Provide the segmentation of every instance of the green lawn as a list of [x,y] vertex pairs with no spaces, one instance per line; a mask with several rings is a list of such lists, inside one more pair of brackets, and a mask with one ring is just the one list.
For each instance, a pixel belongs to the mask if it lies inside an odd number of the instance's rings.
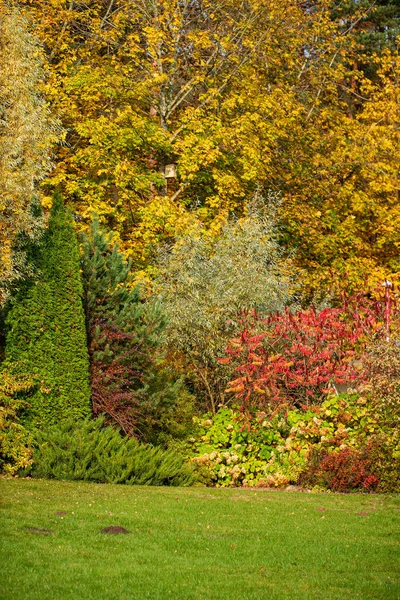
[[[4,600],[78,600],[162,599],[166,598],[202,600],[257,599],[280,600],[311,599],[315,600],[400,599],[400,563],[399,540],[400,496],[345,495],[196,488],[153,488],[46,481],[0,479],[0,557],[1,565],[0,598]],[[107,535],[99,533],[102,528],[112,525],[126,527],[130,535]]]

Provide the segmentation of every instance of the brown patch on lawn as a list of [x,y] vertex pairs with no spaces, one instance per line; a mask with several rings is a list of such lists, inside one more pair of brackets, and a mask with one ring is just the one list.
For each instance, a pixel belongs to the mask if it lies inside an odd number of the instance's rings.
[[32,534],[43,535],[50,535],[53,533],[52,530],[45,529],[41,528],[31,527],[26,527],[27,532]]
[[110,526],[103,528],[100,532],[100,533],[105,534],[126,534],[130,533],[123,527],[117,526]]

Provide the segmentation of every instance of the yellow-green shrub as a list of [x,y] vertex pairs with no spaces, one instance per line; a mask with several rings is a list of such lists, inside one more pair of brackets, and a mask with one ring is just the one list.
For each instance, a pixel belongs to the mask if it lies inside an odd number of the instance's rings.
[[6,373],[0,373],[0,473],[13,475],[17,473],[19,469],[26,468],[32,464],[32,434],[18,423],[18,414],[28,403],[21,398],[20,394],[27,392],[32,384],[27,380],[18,381],[13,377]]
[[375,414],[372,402],[357,394],[330,396],[322,405],[304,410],[298,409],[270,418],[260,412],[247,420],[242,413],[227,408],[221,409],[214,418],[209,414],[199,421],[197,435],[191,439],[193,460],[207,469],[214,486],[280,486],[298,482],[307,470],[309,457],[319,452],[325,455],[338,454],[346,450],[376,455],[375,466],[378,490],[394,491],[400,480],[399,456],[400,452],[399,435],[394,431],[386,431]]
[[[209,470],[211,481],[218,486],[250,486],[270,484],[272,471],[270,467],[277,453],[277,448],[285,443],[284,433],[287,428],[286,422],[282,418],[276,417],[272,420],[266,419],[264,413],[259,413],[253,420],[250,426],[239,413],[227,408],[222,408],[213,418],[209,413],[197,423],[198,429],[196,438],[191,438],[192,448],[194,455],[193,461]],[[290,481],[286,476],[284,483]]]

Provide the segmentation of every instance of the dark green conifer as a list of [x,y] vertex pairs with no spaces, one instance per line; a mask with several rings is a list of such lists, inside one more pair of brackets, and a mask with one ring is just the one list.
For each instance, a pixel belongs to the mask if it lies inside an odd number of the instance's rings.
[[131,263],[126,261],[115,244],[99,230],[98,220],[94,219],[89,236],[83,235],[83,271],[85,306],[90,359],[92,403],[94,415],[105,414],[108,421],[118,425],[125,434],[132,435],[140,435],[139,424],[143,417],[143,410],[148,398],[148,381],[154,371],[156,355],[162,340],[162,334],[165,324],[159,306],[152,302],[145,303],[142,299],[139,288],[132,285]]
[[[386,49],[395,50],[397,45],[396,40],[400,33],[400,0],[337,0],[332,3],[330,8],[333,19],[340,21],[342,24],[344,32],[350,32],[355,35],[360,45],[359,51],[366,55],[362,58],[364,69],[370,69],[374,65],[365,62],[365,56],[370,56],[375,53],[380,54]],[[316,2],[306,4],[316,4]]]
[[3,368],[16,375],[30,376],[35,384],[35,391],[29,398],[29,407],[23,417],[23,421],[30,426],[40,426],[46,423],[55,423],[70,417],[77,418],[89,416],[90,409],[89,366],[82,296],[83,292],[80,274],[80,259],[78,246],[71,215],[63,207],[62,199],[57,196],[54,201],[48,227],[39,244],[31,253],[31,260],[38,275],[37,279],[24,282],[12,303],[6,319],[6,354]]

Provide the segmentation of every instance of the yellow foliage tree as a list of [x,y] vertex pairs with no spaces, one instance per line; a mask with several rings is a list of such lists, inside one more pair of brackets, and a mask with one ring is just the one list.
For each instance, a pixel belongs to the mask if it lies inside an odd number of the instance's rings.
[[307,133],[308,146],[299,147],[299,163],[286,170],[288,184],[281,212],[288,244],[296,246],[298,263],[307,271],[303,283],[311,292],[329,288],[334,281],[342,281],[344,286],[356,289],[363,285],[373,287],[387,278],[397,280],[400,273],[399,232],[400,207],[399,203],[400,185],[400,131],[399,127],[400,99],[398,83],[400,71],[399,54],[387,50],[380,56],[375,56],[376,76],[372,82],[364,76],[360,80],[359,89],[362,105],[355,114],[345,110],[331,110],[325,107],[318,111],[318,127],[304,120],[304,129]]
[[28,393],[32,387],[32,383],[27,377],[18,379],[5,372],[0,372],[0,473],[4,473],[8,475],[16,475],[20,469],[24,469],[28,467],[32,464],[33,447],[33,435],[18,422],[18,414],[22,412],[27,406],[27,402],[22,400],[21,396]]
[[[326,43],[331,26],[325,14],[317,18],[304,12],[294,0],[253,0],[247,3],[203,0],[199,2],[167,0],[146,0],[134,3],[93,1],[87,8],[75,2],[29,0],[23,3],[46,49],[52,66],[47,90],[68,131],[67,144],[60,150],[58,165],[52,181],[63,186],[74,208],[86,222],[95,210],[120,236],[124,246],[139,262],[146,259],[148,246],[168,237],[165,227],[165,212],[169,223],[181,230],[190,224],[195,227],[198,217],[218,231],[230,211],[241,210],[258,185],[259,170],[250,163],[256,152],[249,139],[260,124],[266,130],[264,147],[276,146],[276,136],[283,136],[293,122],[284,118],[298,100],[291,88],[299,76],[309,80],[314,64],[304,65],[304,40],[327,29],[327,34],[312,44],[314,52],[331,52]],[[165,165],[177,163],[178,178],[168,182],[164,176]],[[167,196],[167,209],[156,210]],[[266,162],[257,156],[258,164]]]
[[[159,241],[174,242],[175,236],[197,228],[200,221],[212,236],[220,232],[229,214],[241,215],[257,188],[267,197],[268,190],[281,193],[282,244],[297,250],[298,264],[306,272],[302,281],[311,295],[316,288],[330,286],[330,269],[338,280],[347,272],[352,283],[357,286],[368,272],[373,280],[398,271],[397,243],[388,221],[396,222],[398,210],[397,185],[398,178],[396,57],[394,49],[372,59],[376,62],[371,80],[357,66],[357,25],[368,16],[371,2],[358,3],[347,17],[335,17],[337,2],[329,0],[301,3],[296,0],[197,0],[145,0],[134,2],[93,0],[89,5],[59,0],[23,0],[25,10],[46,49],[52,69],[46,89],[68,132],[67,143],[60,149],[52,183],[61,187],[84,228],[94,212],[118,234],[123,250],[133,257],[137,267],[146,267]],[[172,166],[173,178],[165,177],[167,164]]]
[[57,124],[51,117],[44,101],[39,92],[38,87],[44,76],[40,51],[37,43],[27,29],[27,24],[18,9],[5,1],[1,0],[0,5],[0,305],[6,301],[11,283],[23,276],[26,269],[24,253],[22,247],[22,238],[32,239],[38,235],[43,221],[35,212],[35,207],[39,202],[38,186],[51,167],[49,149],[57,137]]

